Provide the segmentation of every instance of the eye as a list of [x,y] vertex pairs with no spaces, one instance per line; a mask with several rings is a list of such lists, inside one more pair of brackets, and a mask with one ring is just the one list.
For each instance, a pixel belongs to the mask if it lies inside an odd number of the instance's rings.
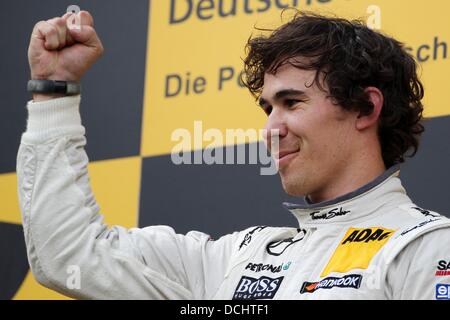
[[272,110],[272,106],[268,106],[264,108],[263,109],[266,114],[267,115],[269,116],[271,114]]
[[297,104],[298,103],[303,102],[302,100],[294,99],[286,99],[284,103],[287,107],[291,107]]

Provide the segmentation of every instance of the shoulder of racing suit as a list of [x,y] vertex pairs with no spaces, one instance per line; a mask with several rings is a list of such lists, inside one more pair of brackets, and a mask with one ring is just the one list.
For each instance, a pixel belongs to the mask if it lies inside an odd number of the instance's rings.
[[[450,228],[450,219],[433,211],[423,209],[412,203],[408,203],[400,205],[377,217],[373,216],[369,219],[354,224],[350,223],[343,224],[341,227],[344,233],[349,233],[350,228],[360,232],[366,228],[375,230],[377,226],[390,234],[385,244],[378,253],[373,261],[376,264],[383,264],[387,266],[381,269],[387,272],[387,267],[403,249],[416,239],[426,234],[442,228]],[[284,246],[280,242],[284,242],[288,245],[297,238],[301,239],[300,234],[306,230],[289,227],[277,227],[255,226],[241,231],[233,249],[233,257],[230,261],[228,271],[240,264],[252,259],[261,250],[270,251],[269,244],[277,245],[275,250],[283,250]],[[340,237],[336,239],[336,243],[341,243],[344,238]],[[271,255],[276,256],[283,252],[272,252]]]
[[421,208],[413,204],[405,204],[398,207],[413,219],[407,219],[407,223],[401,225],[395,232],[386,244],[383,251],[383,255],[382,259],[385,264],[390,264],[402,250],[406,248],[413,241],[431,232],[445,228],[449,228],[450,233],[450,219],[436,212],[424,209]]

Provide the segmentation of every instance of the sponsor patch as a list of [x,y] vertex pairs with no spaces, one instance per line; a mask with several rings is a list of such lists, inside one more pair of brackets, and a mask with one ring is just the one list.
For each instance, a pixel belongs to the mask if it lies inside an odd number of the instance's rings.
[[370,228],[349,228],[324,269],[320,276],[324,277],[333,272],[339,272],[344,273],[354,269],[367,269],[373,257],[384,245],[395,231],[378,227],[372,227]]
[[263,299],[273,299],[280,286],[282,282],[284,277],[272,278],[264,276],[257,278],[242,276],[236,288],[235,292],[233,296],[233,300],[240,300]]
[[410,232],[422,227],[430,223],[431,223],[442,220],[440,219],[442,218],[433,218],[435,219],[430,219],[422,222],[412,227],[407,229],[402,232],[401,233],[397,238],[401,236],[403,236],[409,233]]
[[298,234],[293,238],[289,238],[277,241],[271,242],[266,246],[266,250],[269,255],[278,256],[282,255],[290,246],[300,241],[304,238],[306,234],[306,230],[304,229],[298,229]]
[[289,262],[280,264],[278,265],[269,264],[257,263],[248,263],[245,269],[250,270],[255,272],[268,271],[273,273],[277,273],[286,270],[290,267],[291,263],[290,260]]
[[433,213],[428,210],[422,209],[424,208],[416,207],[411,207],[414,209],[418,211],[424,215],[424,216],[429,217],[427,216],[434,217],[439,217],[440,215],[436,213]]
[[362,275],[352,274],[341,277],[328,277],[321,280],[317,282],[304,282],[301,288],[300,292],[301,294],[306,293],[312,293],[320,289],[330,289],[335,287],[342,288],[350,288],[359,289],[362,279]]
[[440,260],[438,263],[437,269],[435,275],[438,276],[449,276],[450,274],[450,260],[448,261],[444,260]]
[[450,284],[437,284],[436,287],[436,299],[439,300],[450,300]]
[[242,247],[246,246],[250,243],[252,239],[252,235],[256,232],[258,231],[259,232],[266,228],[266,226],[260,226],[256,227],[247,233],[245,235],[243,240],[239,246],[239,249],[237,250],[241,250],[242,248]]

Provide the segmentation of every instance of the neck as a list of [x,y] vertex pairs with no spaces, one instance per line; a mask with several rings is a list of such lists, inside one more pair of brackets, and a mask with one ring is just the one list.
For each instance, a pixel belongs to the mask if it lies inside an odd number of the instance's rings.
[[340,171],[332,181],[322,188],[307,195],[308,202],[315,203],[331,200],[351,192],[360,188],[375,179],[386,171],[386,168],[380,152],[366,153],[368,154],[360,153],[353,153],[358,155],[358,158],[353,161],[348,161],[351,165],[346,164]]
[[399,166],[397,165],[391,167],[378,177],[362,187],[347,194],[340,196],[329,201],[310,204],[283,203],[284,207],[290,211],[298,220],[300,226],[309,226],[313,227],[326,226],[345,223],[350,221],[354,224],[361,219],[365,219],[370,215],[379,213],[381,208],[385,208],[407,203],[411,203],[411,199],[407,196],[399,178]]

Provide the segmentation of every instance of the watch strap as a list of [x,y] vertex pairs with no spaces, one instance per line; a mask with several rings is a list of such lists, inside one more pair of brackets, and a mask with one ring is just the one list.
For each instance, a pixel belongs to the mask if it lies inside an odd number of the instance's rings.
[[81,83],[73,81],[49,80],[29,80],[27,86],[27,91],[34,93],[53,94],[58,94],[73,95],[80,94],[81,90]]

